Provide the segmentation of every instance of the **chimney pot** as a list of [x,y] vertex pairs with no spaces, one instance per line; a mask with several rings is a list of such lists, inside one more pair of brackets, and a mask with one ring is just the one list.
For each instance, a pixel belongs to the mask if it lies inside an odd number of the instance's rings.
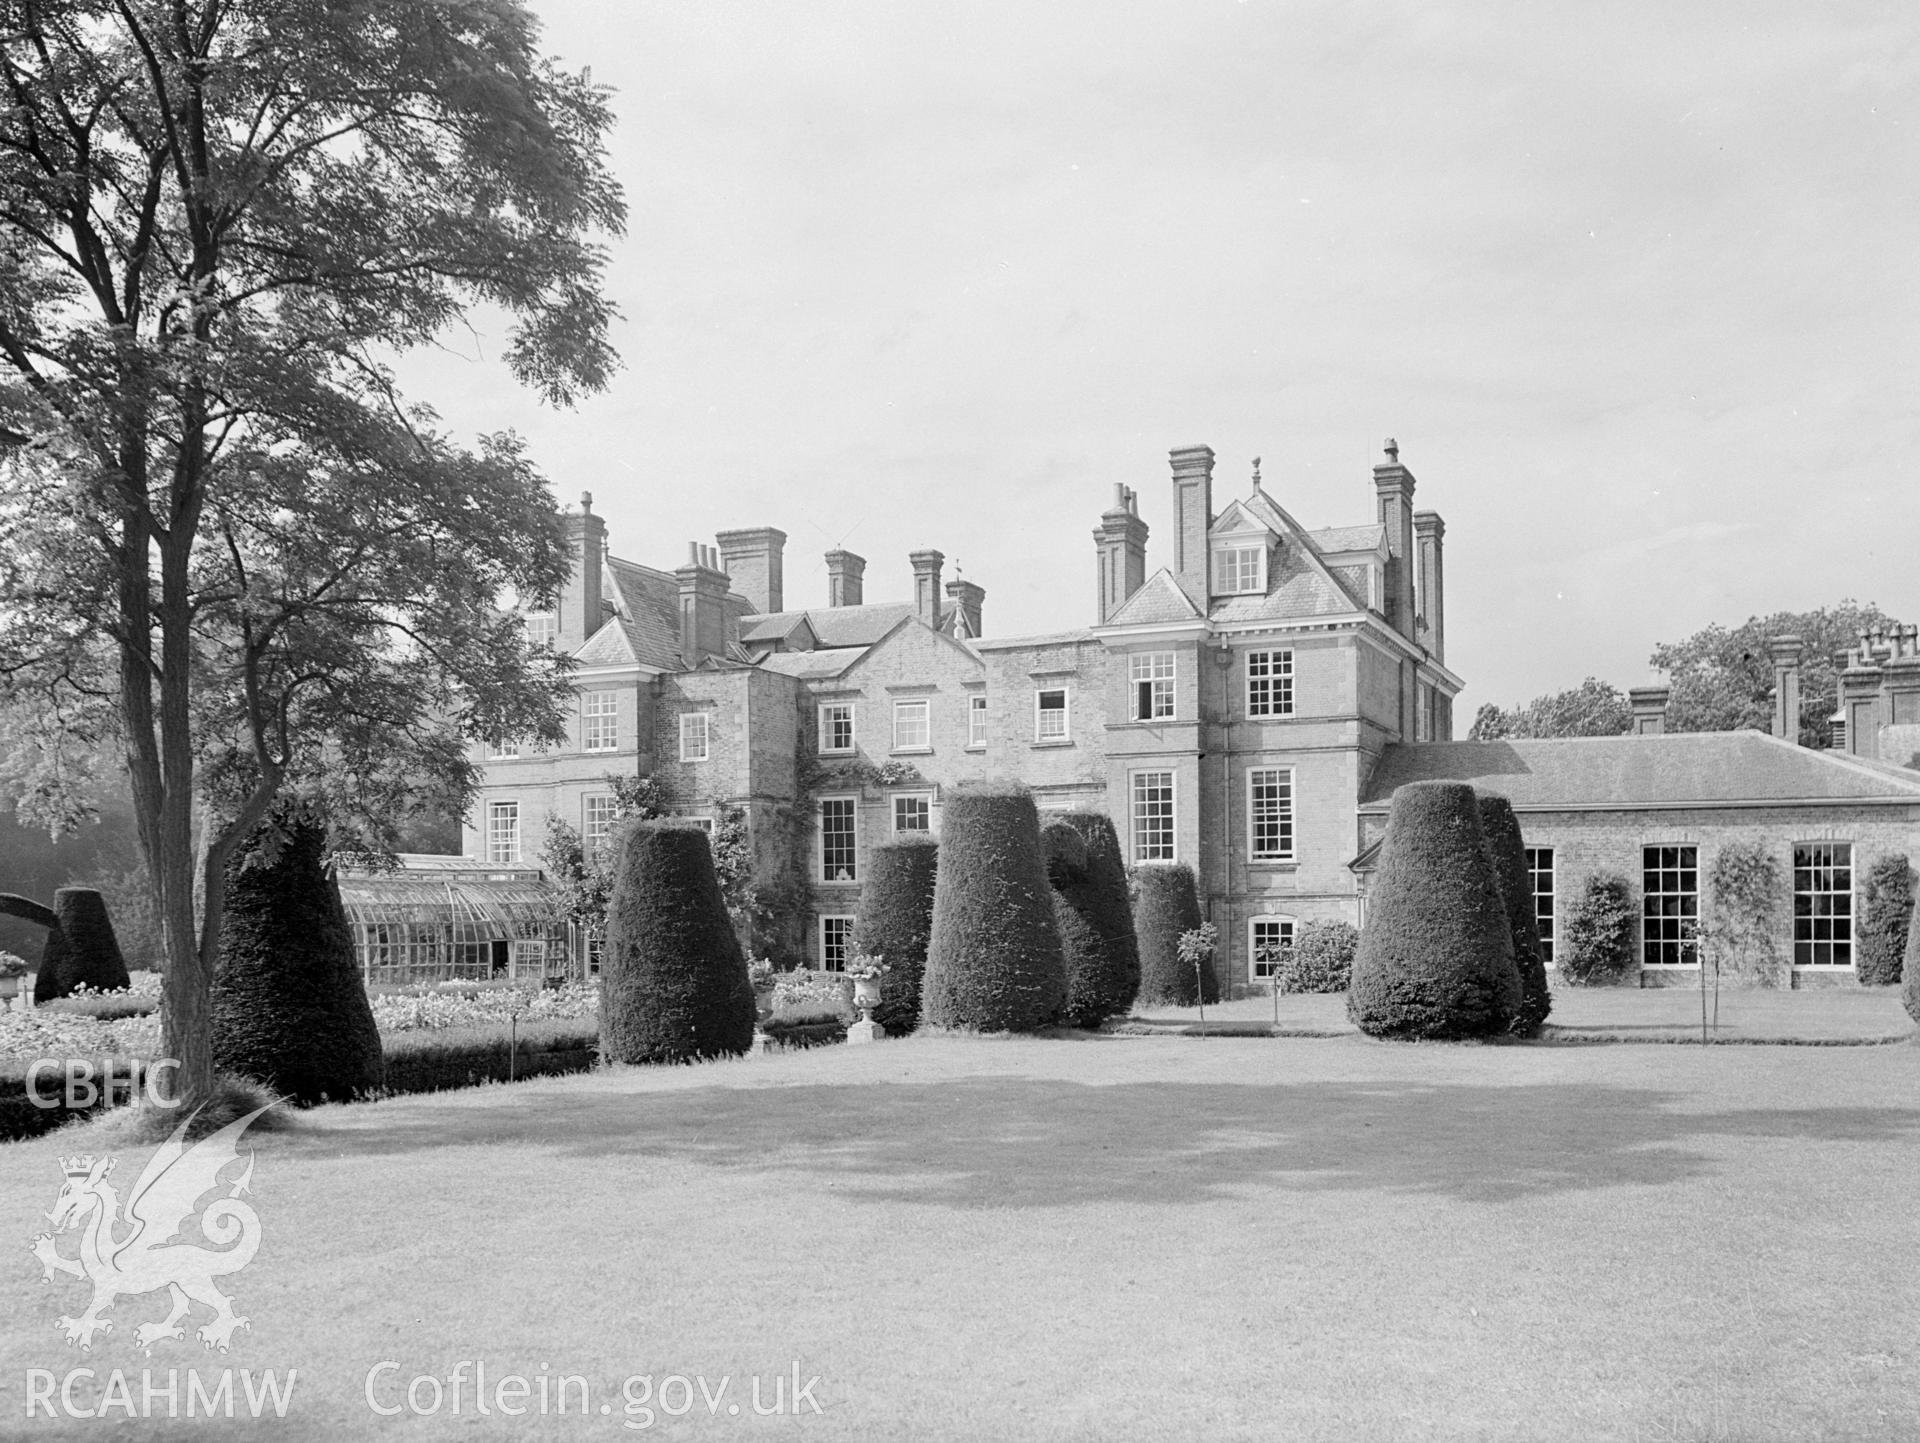
[[1663,685],[1653,685],[1630,689],[1629,697],[1633,718],[1633,735],[1658,735],[1664,733],[1664,716],[1670,696],[1670,687]]

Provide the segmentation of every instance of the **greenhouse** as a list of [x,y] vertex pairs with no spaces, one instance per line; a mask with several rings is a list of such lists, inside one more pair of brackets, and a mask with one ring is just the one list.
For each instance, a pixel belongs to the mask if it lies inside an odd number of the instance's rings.
[[341,868],[337,878],[364,979],[369,986],[464,980],[580,978],[587,974],[587,940],[559,914],[554,895],[537,867],[493,867],[469,858],[403,854],[395,871]]

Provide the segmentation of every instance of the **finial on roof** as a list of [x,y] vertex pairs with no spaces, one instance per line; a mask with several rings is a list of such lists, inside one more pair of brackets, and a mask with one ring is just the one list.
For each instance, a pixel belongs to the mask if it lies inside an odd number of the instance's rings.
[[1384,450],[1390,464],[1398,464],[1399,450],[1396,439],[1388,437],[1385,442]]
[[582,511],[583,515],[587,514],[591,514],[591,509],[593,499],[591,491],[583,491],[581,499]]
[[1252,467],[1252,486],[1255,491],[1259,491],[1261,487],[1261,457],[1256,456],[1253,460]]

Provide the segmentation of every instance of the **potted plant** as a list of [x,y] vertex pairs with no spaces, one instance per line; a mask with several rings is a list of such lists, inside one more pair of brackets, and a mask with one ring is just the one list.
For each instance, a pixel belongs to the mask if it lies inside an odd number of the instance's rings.
[[881,954],[855,953],[846,966],[845,975],[853,982],[853,996],[855,1004],[862,1009],[863,1015],[879,1003],[881,994],[881,979],[888,969]]
[[772,962],[764,958],[755,958],[750,961],[748,969],[753,992],[757,1020],[764,1021],[771,1016],[774,1008],[775,970]]
[[0,1001],[10,1006],[20,990],[28,969],[27,963],[16,955],[0,951]]

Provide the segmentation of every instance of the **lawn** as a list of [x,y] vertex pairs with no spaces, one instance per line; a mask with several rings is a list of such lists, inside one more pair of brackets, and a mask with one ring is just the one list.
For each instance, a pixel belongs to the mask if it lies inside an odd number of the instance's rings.
[[[0,1314],[0,1426],[22,1432],[25,1369],[299,1368],[286,1420],[219,1430],[179,1421],[175,1437],[622,1437],[624,1377],[733,1379],[713,1418],[696,1388],[689,1417],[652,1416],[667,1436],[965,1439],[1192,1438],[1912,1439],[1920,1436],[1920,1047],[1500,1047],[1165,1036],[1068,1041],[916,1039],[665,1070],[631,1070],[316,1110],[301,1133],[259,1137],[253,1189],[266,1241],[230,1289],[253,1326],[224,1361],[170,1342],[145,1361],[130,1345],[132,1324],[165,1311],[159,1296],[121,1303],[118,1329],[84,1358],[59,1341],[51,1321],[82,1301],[77,1283],[44,1290],[25,1248],[0,1250],[0,1279],[17,1305]],[[469,1384],[461,1415],[375,1417],[363,1400],[368,1370],[388,1359],[375,1400],[394,1407],[412,1377],[483,1359],[489,1375],[582,1374],[591,1386],[591,1414],[474,1418]],[[31,1238],[60,1185],[57,1154],[93,1147],[85,1129],[0,1148],[0,1240]],[[823,1413],[754,1418],[749,1388],[797,1365]],[[34,1420],[33,1436],[168,1436],[165,1425]]]

